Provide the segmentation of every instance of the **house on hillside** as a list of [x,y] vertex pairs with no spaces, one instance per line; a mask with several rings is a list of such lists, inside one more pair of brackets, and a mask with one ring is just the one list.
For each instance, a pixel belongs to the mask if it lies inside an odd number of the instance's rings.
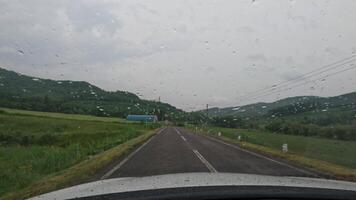
[[158,120],[157,116],[155,115],[128,115],[126,119],[129,121],[133,121],[146,122],[157,122]]

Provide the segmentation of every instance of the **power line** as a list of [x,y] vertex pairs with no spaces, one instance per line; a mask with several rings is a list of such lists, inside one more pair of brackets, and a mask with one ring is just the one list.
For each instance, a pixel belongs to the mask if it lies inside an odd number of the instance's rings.
[[262,97],[271,95],[272,94],[281,92],[293,89],[294,88],[299,87],[303,85],[305,85],[309,83],[324,79],[328,77],[336,75],[346,71],[348,71],[356,68],[356,66],[352,66],[354,67],[347,68],[333,73],[329,74],[326,75],[313,80],[310,80],[306,82],[292,86],[283,90],[276,91],[266,94],[254,97],[254,99]]
[[[328,69],[326,70],[320,71],[318,75],[319,75],[325,72],[333,70],[342,66],[349,63],[356,61],[356,59],[354,59],[349,61],[336,66],[333,68]],[[262,92],[262,94],[265,93],[269,93],[267,92],[272,91],[278,89],[283,88],[293,83],[293,82],[291,82],[282,86],[275,87],[272,89]],[[304,78],[296,81],[294,83],[296,83],[306,79],[306,78],[310,78],[315,76],[317,75],[310,75],[308,76],[304,76]],[[256,95],[260,95],[261,94],[257,94],[249,96],[249,98],[252,98],[256,96]]]
[[[252,98],[261,94],[271,91],[281,88],[286,87],[286,86],[292,84],[290,83],[300,82],[301,80],[305,80],[306,78],[310,78],[314,76],[319,75],[326,72],[333,70],[342,66],[349,63],[356,61],[356,55],[354,55],[352,56],[327,65],[317,69],[309,72],[290,80],[284,81],[278,84],[276,84],[271,87],[258,90],[246,95],[239,98],[243,100],[250,98]],[[318,74],[314,74],[317,72],[318,72]],[[340,64],[337,63],[341,63],[340,62],[342,63]],[[339,64],[337,65],[335,65],[335,64]]]
[[292,79],[275,84],[273,86],[257,90],[248,94],[244,96],[242,96],[242,98],[246,97],[247,98],[255,96],[255,94],[257,94],[260,92],[274,90],[277,88],[281,87],[285,87],[285,86],[290,84],[291,83],[299,80],[303,80],[306,78],[314,76],[316,76],[311,74],[319,73],[315,75],[317,75],[340,67],[356,60],[356,55],[352,55],[352,56],[342,59],[332,63],[306,73]]

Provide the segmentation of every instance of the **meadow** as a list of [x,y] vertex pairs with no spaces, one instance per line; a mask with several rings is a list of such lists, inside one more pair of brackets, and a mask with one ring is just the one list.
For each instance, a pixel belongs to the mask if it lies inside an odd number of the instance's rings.
[[138,137],[158,127],[158,124],[154,124],[146,125],[138,123],[126,123],[124,119],[87,116],[83,115],[71,115],[56,113],[51,113],[5,109],[0,109],[0,196],[10,192],[17,191],[47,176],[61,171],[90,158],[100,153]]

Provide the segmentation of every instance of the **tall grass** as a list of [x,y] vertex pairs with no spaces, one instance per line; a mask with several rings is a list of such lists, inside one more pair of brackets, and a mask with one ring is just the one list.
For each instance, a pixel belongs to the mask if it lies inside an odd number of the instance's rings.
[[157,127],[157,124],[145,125],[137,123],[116,123],[111,119],[106,121],[105,119],[98,120],[98,117],[82,116],[77,119],[70,115],[60,114],[60,116],[53,117],[52,112],[48,118],[45,113],[30,112],[25,114],[3,111],[0,115],[0,196],[4,195],[5,193],[23,188],[36,181],[46,176],[53,174],[69,167],[94,155],[125,142]]

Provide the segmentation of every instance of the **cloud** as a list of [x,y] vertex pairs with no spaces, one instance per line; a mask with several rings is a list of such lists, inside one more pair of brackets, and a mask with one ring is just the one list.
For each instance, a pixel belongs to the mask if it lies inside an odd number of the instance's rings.
[[249,61],[258,62],[263,62],[267,61],[267,59],[264,54],[254,54],[252,55],[248,55],[247,58]]
[[[248,93],[294,77],[348,56],[355,52],[355,42],[356,27],[352,20],[355,18],[355,12],[345,12],[356,5],[354,1],[333,2],[307,1],[296,2],[280,1],[260,2],[256,5],[248,1],[233,1],[193,0],[188,2],[177,0],[168,1],[162,0],[149,1],[127,0],[66,0],[56,1],[40,0],[12,1],[0,0],[0,65],[8,69],[43,78],[85,80],[109,90],[125,90],[144,94],[143,98],[154,99],[159,97],[176,106],[189,109],[193,107],[197,108],[210,102],[220,106],[235,106],[242,93]],[[341,92],[338,86],[343,83],[345,88],[350,90],[354,88],[354,84],[337,82],[330,82],[327,94]],[[283,96],[303,94],[302,90],[281,95]],[[343,76],[356,76],[351,71]],[[250,103],[256,100],[247,99],[242,103]],[[269,97],[259,101],[267,101],[275,98]],[[197,94],[195,98],[188,94]],[[342,80],[351,80],[347,77]]]
[[236,30],[237,32],[250,33],[256,32],[257,31],[253,28],[248,26],[244,26],[236,28]]

